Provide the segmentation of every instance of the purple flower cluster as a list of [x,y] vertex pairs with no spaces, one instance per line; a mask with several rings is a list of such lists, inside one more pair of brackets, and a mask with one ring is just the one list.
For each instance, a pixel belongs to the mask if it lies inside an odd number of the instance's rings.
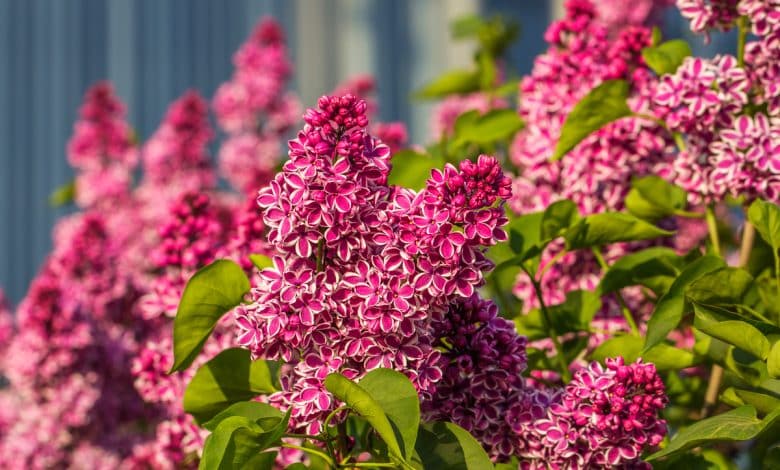
[[525,338],[517,335],[513,323],[498,316],[498,310],[494,303],[481,299],[475,294],[450,305],[446,311],[436,315],[431,327],[436,337],[434,345],[441,350],[444,362],[443,375],[431,397],[421,403],[424,418],[428,420],[449,420],[468,430],[488,451],[492,459],[502,460],[513,455],[518,455],[520,450],[514,430],[506,418],[509,412],[527,393],[522,375],[527,363]]
[[3,426],[0,442],[0,465],[8,467],[47,468],[72,462],[72,450],[77,445],[83,449],[111,448],[120,453],[128,453],[133,444],[133,435],[124,428],[119,429],[119,422],[131,425],[144,419],[145,413],[141,399],[135,392],[127,366],[134,343],[133,335],[121,325],[128,320],[125,308],[137,296],[126,277],[117,271],[116,248],[107,235],[106,225],[97,212],[75,214],[60,225],[55,242],[55,249],[34,281],[16,312],[16,332],[3,349],[2,368],[10,384],[3,398],[24,410]]
[[[527,125],[518,133],[511,149],[511,159],[519,167],[519,175],[514,181],[513,196],[509,203],[514,212],[521,214],[543,210],[554,202],[564,199],[575,201],[581,214],[621,210],[633,178],[656,173],[657,169],[674,155],[671,138],[662,127],[647,119],[627,118],[609,124],[581,142],[559,161],[551,161],[566,115],[591,89],[607,80],[624,78],[630,85],[629,105],[635,112],[648,112],[650,98],[658,80],[645,65],[640,51],[651,43],[651,30],[646,26],[628,23],[616,29],[602,23],[595,3],[585,0],[571,0],[566,3],[566,17],[550,25],[545,36],[551,48],[536,59],[532,73],[522,79],[519,112]],[[602,270],[591,252],[585,251],[572,252],[559,257],[563,247],[562,243],[552,243],[542,255],[542,267],[553,261],[539,280],[545,303],[551,305],[562,303],[567,292],[580,289],[592,290],[598,284]],[[527,276],[520,275],[514,288],[515,295],[522,300],[525,311],[539,307],[534,288]],[[624,327],[616,303],[608,298],[600,317],[616,322],[615,326]],[[636,248],[622,243],[607,247],[603,256],[611,261]],[[660,8],[664,2],[656,2],[653,8]]]
[[283,408],[291,407],[294,426],[318,433],[323,417],[336,407],[322,382],[329,372],[338,371],[357,379],[368,371],[382,366],[406,372],[423,396],[431,393],[442,376],[442,354],[435,349],[431,320],[452,303],[471,296],[483,282],[483,272],[493,267],[483,254],[487,246],[507,237],[500,228],[507,222],[501,206],[509,193],[511,180],[504,177],[496,160],[482,155],[476,163],[462,162],[460,170],[450,165],[442,172],[435,170],[421,193],[385,184],[390,167],[389,148],[368,134],[367,103],[350,94],[339,97],[321,97],[317,109],[308,109],[304,116],[306,126],[289,145],[290,159],[269,186],[261,190],[258,199],[268,231],[267,241],[275,250],[274,267],[262,271],[250,305],[237,309],[238,341],[259,357],[286,360],[291,366],[282,379],[283,390],[270,398],[272,402]]
[[[693,202],[718,202],[729,196],[751,200],[757,198],[780,202],[780,129],[777,122],[780,117],[780,69],[777,64],[780,56],[780,5],[770,1],[729,2],[728,10],[747,19],[758,39],[747,43],[743,65],[734,56],[724,55],[711,59],[687,58],[675,73],[663,77],[652,98],[652,113],[667,122],[669,129],[683,137],[684,145],[675,159],[659,169],[659,173],[687,190]],[[736,17],[727,16],[724,24],[732,24]],[[693,18],[692,29],[697,30],[697,17]],[[708,24],[704,28],[714,27]]]
[[80,120],[75,123],[73,135],[67,145],[68,159],[71,165],[78,170],[76,181],[76,202],[83,207],[90,207],[100,204],[110,204],[126,196],[132,182],[132,172],[138,162],[138,153],[134,143],[132,130],[125,120],[125,109],[114,93],[113,87],[108,82],[99,82],[87,91],[80,113]]
[[[666,434],[665,421],[657,417],[667,402],[664,385],[652,364],[645,364],[638,360],[635,364],[625,365],[623,359],[606,359],[606,367],[596,362],[576,372],[571,382],[562,390],[532,391],[528,400],[534,404],[530,413],[521,406],[510,412],[510,418],[515,426],[524,449],[521,453],[521,468],[583,469],[590,468],[650,468],[649,464],[642,464],[639,459],[643,450],[657,446]],[[547,403],[546,416],[539,415],[539,408]]]
[[268,18],[261,21],[233,58],[235,72],[231,80],[220,86],[216,93],[213,103],[214,110],[221,128],[228,134],[219,154],[221,173],[232,185],[248,194],[252,193],[268,182],[273,175],[280,156],[281,138],[298,120],[300,106],[296,97],[284,90],[292,72],[292,65],[287,56],[284,34],[279,24]]
[[370,127],[369,132],[388,146],[392,154],[400,150],[408,144],[408,132],[405,123],[399,121],[389,122],[376,122],[374,118],[378,111],[378,106],[375,95],[376,89],[376,81],[371,75],[361,74],[356,76],[352,77],[341,83],[329,94],[333,96],[339,96],[350,94],[357,96],[366,101],[367,105],[366,116],[375,123]]
[[161,125],[143,147],[143,161],[145,184],[154,187],[154,191],[165,190],[170,193],[178,194],[188,190],[196,190],[215,185],[215,178],[210,166],[207,148],[213,134],[208,123],[208,104],[196,91],[189,91],[171,104]]
[[717,30],[724,31],[729,29],[733,26],[734,22],[739,16],[737,6],[740,0],[677,0],[676,4],[682,15],[691,22],[691,30],[698,33],[706,33],[710,30]]

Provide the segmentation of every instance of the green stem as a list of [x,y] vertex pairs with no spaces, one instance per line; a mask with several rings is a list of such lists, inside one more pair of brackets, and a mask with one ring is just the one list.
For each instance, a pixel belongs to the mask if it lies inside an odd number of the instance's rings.
[[640,113],[634,113],[633,116],[637,118],[645,119],[651,121],[665,129],[668,130],[668,127],[665,121],[654,116],[648,114]]
[[713,253],[718,256],[721,256],[720,247],[720,243],[716,219],[713,206],[709,205],[706,210],[705,215],[706,220]]
[[678,132],[673,132],[673,138],[677,147],[679,151],[685,151],[687,147],[682,134]]
[[540,305],[540,310],[542,314],[542,319],[544,323],[544,327],[553,343],[556,352],[556,356],[559,363],[562,378],[567,384],[571,379],[571,374],[563,352],[563,348],[557,334],[554,329],[550,313],[543,299],[541,286],[534,276],[523,267],[523,270],[529,277],[533,285],[536,296]]
[[296,445],[287,443],[282,443],[282,447],[284,447],[298,450],[315,455],[321,458],[327,462],[332,468],[336,467],[334,460],[328,455],[318,450],[311,448]]
[[306,439],[315,440],[325,442],[329,439],[327,439],[321,436],[310,435],[306,434],[286,433],[282,436],[285,438],[289,438]]
[[[623,315],[630,328],[632,334],[639,337],[639,329],[633,317],[633,315],[619,290],[615,292],[615,293]],[[592,251],[603,271],[606,272],[609,268],[609,266],[598,247],[593,247]]]
[[389,462],[357,462],[355,463],[350,463],[342,467],[344,468],[397,468],[397,464]]
[[697,219],[701,219],[705,218],[705,215],[699,212],[686,211],[686,210],[679,209],[673,211],[673,215],[685,218]]
[[564,256],[568,253],[566,249],[563,249],[550,260],[546,263],[544,267],[537,273],[536,278],[541,282],[542,277],[546,272],[548,270],[555,264]]
[[494,275],[490,275],[489,280],[491,286],[495,293],[495,297],[501,311],[508,315],[514,316],[514,312],[510,312],[509,303],[506,298],[504,292],[501,287],[498,278]]
[[737,54],[737,58],[738,66],[742,69],[745,65],[745,48],[748,31],[748,18],[742,15],[737,21],[738,31]]

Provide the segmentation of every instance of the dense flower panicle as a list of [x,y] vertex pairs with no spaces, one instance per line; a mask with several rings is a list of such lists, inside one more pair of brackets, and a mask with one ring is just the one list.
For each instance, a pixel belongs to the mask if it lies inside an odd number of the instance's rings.
[[137,162],[138,156],[133,143],[132,131],[125,121],[125,110],[124,106],[115,95],[113,88],[108,82],[99,82],[91,87],[85,95],[84,101],[80,110],[80,119],[74,127],[74,133],[68,144],[68,160],[75,167],[81,169],[101,168],[113,163],[120,164],[132,169]]
[[608,79],[628,79],[632,87],[629,103],[636,112],[646,110],[649,93],[654,85],[653,75],[644,65],[640,49],[650,44],[650,30],[639,26],[626,27],[617,32],[614,40],[608,40],[608,30],[596,20],[593,6],[585,0],[567,3],[567,16],[549,27],[546,36],[552,47],[536,60],[532,74],[522,80],[519,112],[526,125],[516,138],[511,150],[512,161],[522,170],[515,184],[515,196],[511,202],[512,208],[521,213],[542,210],[550,203],[560,199],[571,199],[586,213],[620,209],[632,177],[652,173],[659,163],[670,157],[671,141],[655,123],[637,118],[623,119],[608,125],[583,141],[559,161],[550,162],[567,114],[588,91]]
[[115,95],[113,88],[108,82],[99,82],[91,87],[86,93],[80,112],[80,119],[74,126],[74,132],[68,143],[68,161],[78,170],[76,178],[76,202],[82,207],[92,207],[99,204],[112,205],[127,195],[132,181],[132,172],[138,162],[138,153],[134,143],[132,130],[125,120],[125,111],[124,106]]
[[[667,132],[650,120],[635,118],[621,119],[604,127],[585,139],[558,161],[551,161],[566,115],[589,91],[606,80],[626,79],[630,86],[629,106],[636,112],[647,112],[658,81],[644,63],[640,50],[651,43],[651,30],[645,26],[628,24],[611,30],[599,20],[598,8],[590,0],[573,0],[566,3],[566,17],[550,25],[545,36],[551,48],[536,59],[532,73],[522,80],[519,113],[527,125],[517,135],[509,154],[520,171],[513,183],[513,196],[508,205],[518,214],[541,211],[558,200],[569,199],[576,203],[581,214],[622,210],[633,178],[654,174],[673,157],[673,144]],[[553,242],[542,255],[542,266],[554,261],[541,278],[542,296],[547,305],[563,303],[567,292],[580,289],[592,290],[599,282],[601,269],[595,257],[587,251],[568,253],[559,258],[564,245]],[[526,311],[539,306],[532,283],[525,275],[520,275],[514,288]],[[635,249],[637,245],[613,244],[603,253],[609,262]],[[608,298],[598,318],[611,322],[614,313],[619,312]],[[625,324],[615,318],[615,326]],[[641,305],[631,305],[636,310]]]
[[271,397],[271,402],[284,409],[291,408],[293,426],[317,433],[325,415],[337,406],[332,396],[324,389],[323,380],[331,372],[338,371],[354,379],[379,366],[404,371],[424,397],[432,393],[441,377],[442,354],[434,348],[431,320],[459,299],[471,297],[483,281],[482,273],[493,266],[484,256],[485,247],[507,237],[500,228],[507,222],[501,206],[509,194],[510,182],[500,171],[495,160],[482,155],[477,163],[463,162],[459,170],[452,166],[434,173],[421,193],[385,185],[390,167],[388,147],[368,134],[367,102],[349,94],[338,97],[320,97],[317,109],[309,109],[304,115],[305,127],[289,145],[289,159],[274,180],[258,196],[275,265],[260,272],[251,305],[239,307],[236,316],[239,343],[249,348],[255,356],[285,360],[291,365],[282,378],[282,391]]
[[518,438],[526,449],[521,455],[528,468],[579,469],[589,468],[623,468],[650,467],[639,460],[643,449],[656,447],[667,433],[665,421],[658,416],[667,402],[664,385],[657,373],[654,365],[640,362],[625,365],[623,358],[606,359],[606,367],[596,362],[576,372],[571,382],[561,391],[554,391],[544,418],[533,421],[518,420]]
[[213,261],[218,251],[226,241],[226,234],[231,221],[231,216],[228,210],[206,194],[197,192],[186,192],[170,208],[170,216],[159,229],[160,236],[157,248],[151,254],[152,261],[160,274],[153,279],[149,292],[141,300],[140,305],[144,318],[151,319],[161,316],[175,317],[176,312],[181,294],[188,279],[200,268]]
[[438,314],[431,325],[435,336],[434,346],[443,349],[443,375],[432,396],[421,404],[424,418],[428,420],[450,420],[467,430],[486,447],[491,458],[502,461],[518,453],[515,431],[506,417],[509,409],[526,394],[522,373],[527,363],[525,338],[517,335],[513,323],[499,317],[497,307],[491,302],[482,300],[475,294],[468,298],[452,303],[446,311]]
[[[654,96],[654,113],[666,121],[671,131],[685,134],[685,146],[674,161],[659,169],[659,173],[688,191],[692,202],[715,202],[723,200],[726,196],[745,197],[749,200],[759,197],[774,201],[780,200],[780,132],[775,122],[778,109],[771,104],[776,100],[772,90],[764,91],[763,81],[774,74],[760,62],[755,72],[749,62],[745,67],[738,67],[736,57],[725,55],[711,59],[687,58],[675,74],[664,76]],[[761,111],[745,114],[753,96],[758,103],[767,103],[770,114]],[[747,48],[750,53],[754,52],[760,57],[762,40]]]
[[347,94],[351,94],[364,100],[367,104],[366,115],[374,124],[370,127],[369,132],[389,147],[391,153],[393,154],[405,147],[408,142],[408,132],[405,123],[399,121],[391,122],[377,122],[375,118],[378,113],[378,106],[375,94],[377,90],[376,82],[372,75],[365,74],[361,74],[349,78],[343,82],[338,84],[336,88],[329,94],[333,96],[342,96]]
[[740,16],[737,7],[741,0],[677,0],[676,4],[682,15],[691,22],[691,30],[698,33],[706,33],[710,30],[716,30],[725,31],[732,28],[736,19]]
[[642,0],[634,2],[627,2],[624,0],[601,0],[593,3],[596,9],[599,22],[605,25],[610,31],[615,32],[629,25],[640,25],[649,26],[659,23],[664,10],[674,3],[675,0]]
[[188,91],[170,106],[162,123],[143,148],[144,177],[146,182],[157,190],[176,191],[196,190],[213,186],[215,182],[213,173],[211,172],[207,147],[212,135],[208,120],[208,104],[196,91]]
[[300,106],[296,97],[284,91],[292,71],[292,65],[289,59],[283,32],[278,24],[273,19],[263,19],[234,56],[235,71],[232,78],[218,88],[212,104],[219,124],[228,135],[219,153],[220,171],[231,184],[247,194],[252,194],[271,179],[280,157],[282,136],[299,120]]

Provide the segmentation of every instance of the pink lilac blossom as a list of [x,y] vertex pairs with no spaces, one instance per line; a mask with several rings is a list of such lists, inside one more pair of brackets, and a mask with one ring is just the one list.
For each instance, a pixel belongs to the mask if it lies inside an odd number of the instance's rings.
[[737,66],[733,56],[720,56],[713,59],[687,58],[675,74],[665,76],[654,97],[656,115],[666,120],[670,129],[685,135],[685,146],[674,161],[658,173],[687,190],[692,201],[709,203],[723,200],[726,196],[767,199],[777,201],[780,196],[780,134],[771,117],[759,111],[752,116],[742,114],[748,104],[752,85],[745,69]]
[[667,433],[665,421],[658,416],[668,401],[663,384],[653,364],[643,364],[641,360],[625,366],[623,358],[606,359],[605,367],[596,361],[576,372],[572,380],[564,389],[547,391],[546,396],[540,399],[538,390],[531,391],[532,402],[541,402],[547,406],[545,416],[541,416],[537,407],[531,414],[521,401],[506,417],[518,431],[519,444],[524,450],[520,453],[521,468],[536,469],[635,468],[652,468],[649,464],[641,462],[640,457],[643,450],[656,447]]
[[601,0],[594,3],[597,13],[598,21],[605,26],[612,32],[617,32],[629,25],[649,26],[659,23],[662,15],[665,9],[674,4],[674,0],[641,0],[633,2],[628,2],[624,0]]
[[270,180],[279,161],[282,136],[298,121],[300,106],[296,97],[289,93],[285,94],[284,90],[292,72],[292,65],[289,59],[282,28],[274,20],[266,18],[258,24],[248,40],[243,44],[233,59],[235,70],[232,79],[220,86],[214,98],[213,107],[219,124],[228,135],[219,153],[220,172],[232,185],[248,194],[253,193]]
[[207,146],[213,136],[208,121],[208,104],[196,91],[188,91],[170,106],[162,123],[143,148],[143,162],[145,182],[157,189],[163,189],[180,192],[188,190],[197,190],[215,185],[213,172],[211,171]]
[[731,29],[739,15],[737,7],[741,0],[677,0],[676,4],[682,16],[691,22],[691,31],[698,33],[706,33],[710,30],[716,30],[725,31]]
[[112,86],[107,82],[98,82],[87,91],[80,113],[80,120],[74,125],[74,133],[68,143],[68,161],[78,170],[75,183],[76,201],[81,207],[90,207],[101,204],[111,204],[128,193],[132,180],[132,172],[138,162],[137,150],[133,141],[133,133],[126,121],[124,106],[115,95]]
[[[657,80],[641,58],[641,50],[650,44],[651,32],[647,27],[627,25],[611,32],[598,19],[594,4],[586,0],[571,0],[566,3],[566,17],[550,25],[545,35],[551,49],[536,59],[532,74],[522,79],[519,112],[527,126],[517,134],[509,153],[519,171],[519,176],[513,181],[513,197],[508,204],[514,212],[522,214],[543,210],[552,203],[564,199],[573,200],[582,214],[621,210],[633,178],[652,174],[674,155],[670,137],[660,126],[649,120],[634,118],[622,119],[606,126],[581,142],[559,161],[551,161],[566,115],[591,89],[606,80],[626,79],[631,87],[629,106],[637,112],[646,112]],[[599,282],[601,269],[593,255],[586,251],[568,253],[557,259],[563,248],[562,243],[552,243],[542,255],[542,265],[555,261],[540,279],[545,304],[552,305],[563,301],[567,292],[579,289],[593,289]],[[525,275],[520,275],[513,291],[523,302],[525,312],[539,306],[532,284]],[[610,262],[637,247],[624,244],[615,244],[605,248],[605,258]],[[611,318],[617,310],[612,299],[607,299],[601,318]]]
[[426,188],[419,193],[385,184],[389,167],[389,149],[367,132],[366,102],[348,94],[340,97],[321,97],[317,109],[308,109],[304,116],[306,126],[289,145],[289,159],[274,180],[258,194],[270,247],[274,248],[273,267],[260,272],[260,280],[252,292],[253,304],[237,309],[238,342],[251,350],[254,356],[287,361],[291,366],[281,379],[282,391],[271,396],[271,402],[283,409],[291,408],[293,427],[317,433],[324,417],[337,406],[322,384],[329,372],[338,371],[355,380],[376,367],[394,368],[407,374],[424,397],[432,393],[441,377],[442,354],[434,348],[430,325],[433,317],[453,302],[470,297],[483,282],[483,272],[493,266],[484,255],[485,247],[507,238],[501,227],[507,222],[501,205],[510,193],[510,180],[503,175],[496,159],[482,155],[476,163],[462,162],[459,170],[450,165],[443,172],[434,170]]
[[[351,94],[360,98],[366,101],[367,105],[366,115],[370,120],[374,121],[379,109],[376,98],[377,87],[375,79],[370,75],[366,74],[362,74],[350,78],[339,84],[330,94],[333,96],[341,96],[347,94]],[[369,132],[389,147],[391,154],[394,154],[408,145],[408,132],[405,123],[398,121],[393,122],[376,122],[369,128]]]
[[498,316],[498,309],[492,302],[486,301],[474,294],[470,298],[451,304],[446,312],[435,317],[432,326],[436,339],[434,345],[443,350],[443,375],[432,396],[421,404],[424,419],[451,421],[468,430],[488,451],[490,457],[496,460],[504,460],[520,452],[515,432],[506,418],[509,409],[517,406],[513,402],[522,400],[526,392],[522,373],[526,367],[526,339],[516,334],[513,323]]

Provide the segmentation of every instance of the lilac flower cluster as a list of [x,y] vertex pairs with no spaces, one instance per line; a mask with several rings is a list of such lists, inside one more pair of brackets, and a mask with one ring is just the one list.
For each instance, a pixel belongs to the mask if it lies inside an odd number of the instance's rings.
[[[243,204],[241,198],[213,190],[216,180],[208,162],[207,145],[210,138],[205,101],[190,91],[172,105],[160,127],[143,148],[144,174],[140,185],[131,191],[128,186],[119,192],[101,192],[102,199],[56,225],[53,251],[16,312],[16,333],[2,344],[1,367],[11,385],[0,393],[2,403],[12,407],[0,415],[0,466],[30,468],[69,468],[81,465],[77,458],[94,458],[94,468],[135,468],[168,469],[196,467],[205,434],[181,408],[182,391],[196,369],[176,376],[166,375],[172,361],[171,323],[187,278],[217,256],[236,257],[264,251],[263,227],[256,204]],[[102,83],[86,94],[85,116],[95,116],[94,107],[113,117],[123,106],[104,97],[108,86]],[[71,154],[90,155],[85,149],[98,148],[109,134],[86,133],[78,125],[71,143]],[[231,344],[232,337],[223,324],[195,362],[195,368]],[[132,181],[130,165],[109,164],[129,173],[122,181]],[[0,333],[7,336],[13,327],[3,322]],[[111,122],[114,129],[129,129],[126,123]],[[12,412],[21,406],[25,413]]]
[[196,91],[189,91],[174,102],[169,108],[161,125],[143,147],[143,166],[146,185],[153,187],[155,192],[165,189],[167,193],[179,194],[188,190],[196,190],[206,187],[212,187],[215,183],[214,173],[211,171],[207,146],[213,135],[208,123],[208,104]]
[[120,453],[129,453],[134,441],[133,434],[119,427],[119,422],[131,425],[144,419],[145,413],[140,397],[135,393],[127,366],[135,339],[121,324],[127,320],[124,309],[136,296],[127,279],[118,272],[116,263],[111,262],[116,251],[107,235],[106,226],[98,213],[89,212],[71,216],[58,231],[56,247],[16,312],[16,332],[4,349],[2,368],[10,384],[3,397],[25,410],[3,427],[0,442],[0,463],[6,467],[46,468],[71,462],[73,448],[90,449],[110,448]]
[[432,396],[421,404],[424,418],[428,420],[449,420],[468,430],[488,451],[491,458],[502,460],[513,455],[519,455],[520,449],[514,430],[506,418],[510,409],[522,400],[527,393],[522,375],[527,363],[525,338],[517,335],[513,323],[499,317],[497,307],[491,302],[483,300],[475,294],[450,305],[446,311],[437,315],[432,324],[432,329],[436,337],[434,345],[441,350],[445,363],[441,380],[436,385],[436,389]]
[[221,174],[235,187],[249,194],[254,192],[269,181],[274,174],[279,158],[282,137],[298,119],[300,106],[296,97],[290,93],[283,92],[292,72],[292,65],[287,56],[284,33],[278,23],[271,19],[264,19],[258,24],[248,40],[243,44],[233,59],[235,71],[231,80],[220,86],[215,95],[213,106],[220,126],[228,135],[219,153]]
[[[711,59],[687,58],[675,73],[663,77],[652,98],[652,111],[657,117],[666,121],[670,130],[680,135],[683,143],[677,157],[660,169],[660,174],[687,190],[693,202],[711,203],[721,201],[728,196],[750,200],[757,198],[780,202],[780,131],[778,127],[780,112],[780,88],[777,84],[780,73],[777,63],[780,54],[780,3],[760,1],[732,1],[726,9],[730,14],[719,13],[719,24],[732,26],[739,14],[748,20],[757,40],[748,42],[744,51],[744,63],[734,56],[722,55]],[[700,8],[692,20],[692,28],[696,31],[716,27],[701,18],[709,13],[714,14],[714,3]]]
[[677,0],[676,4],[682,15],[691,22],[691,30],[700,34],[709,30],[717,30],[724,31],[730,29],[739,15],[737,9],[737,5],[741,0]]
[[[665,421],[657,417],[668,401],[663,383],[658,375],[654,365],[642,363],[640,358],[635,364],[625,365],[622,358],[606,359],[606,367],[596,362],[576,372],[574,378],[563,390],[533,391],[528,399],[534,406],[529,413],[525,407],[517,407],[510,412],[510,419],[520,432],[518,436],[524,449],[521,453],[521,468],[583,469],[590,468],[652,468],[638,460],[643,450],[657,446],[666,434]],[[547,405],[546,416],[539,415],[540,407]]]
[[[609,79],[626,79],[631,87],[629,105],[635,112],[647,112],[651,95],[658,81],[644,63],[640,50],[650,44],[651,32],[647,26],[625,23],[622,28],[611,29],[599,20],[598,9],[589,0],[571,0],[566,3],[566,16],[549,27],[545,36],[551,48],[536,59],[532,73],[522,79],[519,112],[527,126],[518,133],[511,150],[512,161],[519,167],[519,176],[515,179],[510,207],[517,213],[541,211],[555,201],[569,199],[575,202],[582,214],[621,210],[633,178],[653,173],[674,154],[671,138],[660,126],[646,119],[626,118],[606,126],[581,142],[559,161],[551,161],[566,115],[590,89]],[[540,278],[544,302],[551,305],[563,302],[568,291],[593,288],[599,283],[601,269],[593,255],[585,250],[559,256],[563,248],[562,243],[552,243],[542,255],[542,267],[553,261]],[[532,283],[525,275],[518,277],[514,292],[522,301],[526,311],[539,306]],[[617,244],[608,247],[603,254],[609,263],[634,247]],[[600,317],[613,319],[622,326],[615,303],[609,298]],[[664,2],[657,3],[653,7],[660,8]]]
[[[361,97],[367,104],[366,116],[371,120],[375,121],[375,117],[378,112],[378,106],[375,95],[377,86],[375,79],[370,75],[362,74],[350,78],[338,85],[329,95],[340,96],[348,94]],[[375,122],[369,130],[369,132],[389,147],[391,154],[395,153],[407,145],[408,141],[408,133],[405,122],[397,121],[391,122]]]
[[501,228],[507,222],[501,206],[508,195],[511,181],[502,174],[496,160],[482,155],[476,163],[464,162],[459,170],[449,165],[443,172],[434,170],[426,188],[419,193],[385,185],[390,166],[388,148],[367,132],[366,102],[348,94],[340,97],[321,97],[318,109],[308,109],[304,116],[306,126],[289,145],[289,162],[258,198],[268,232],[267,241],[275,249],[274,267],[261,271],[258,286],[252,290],[253,304],[240,308],[236,319],[240,342],[258,357],[283,359],[292,365],[282,379],[283,390],[270,398],[272,402],[283,408],[291,407],[294,426],[318,433],[323,417],[336,407],[333,399],[322,384],[327,374],[337,370],[354,379],[379,366],[406,372],[423,396],[430,394],[441,377],[441,353],[434,348],[431,319],[458,299],[470,297],[483,282],[483,272],[493,266],[484,255],[485,247],[507,237]]
[[78,170],[75,186],[76,192],[76,202],[82,207],[90,207],[100,204],[112,204],[116,199],[126,196],[132,182],[132,171],[138,162],[138,153],[133,141],[132,130],[125,120],[125,110],[123,105],[117,98],[111,85],[106,82],[101,82],[89,89],[80,111],[80,120],[75,123],[73,135],[67,146],[69,163]]

